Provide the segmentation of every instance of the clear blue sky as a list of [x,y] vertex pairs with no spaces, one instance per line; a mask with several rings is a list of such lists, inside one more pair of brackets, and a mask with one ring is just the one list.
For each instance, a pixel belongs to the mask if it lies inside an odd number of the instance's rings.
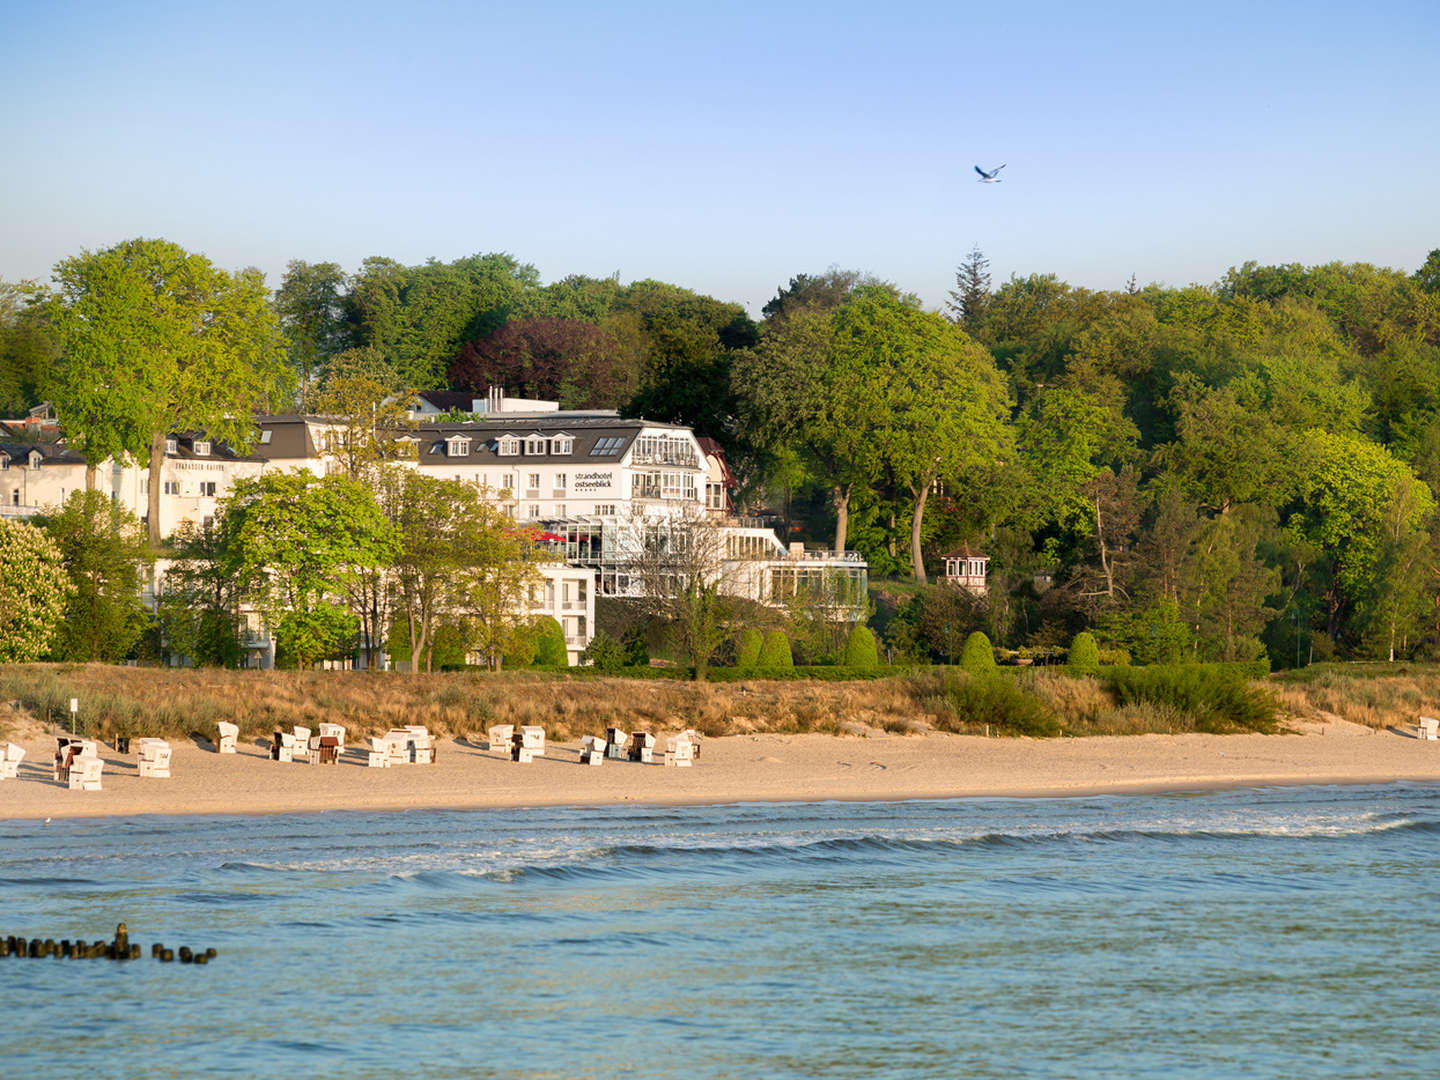
[[[57,259],[135,236],[164,236],[231,269],[254,264],[276,285],[288,260],[335,261],[352,271],[369,254],[409,263],[503,250],[537,266],[545,282],[573,273],[659,278],[758,309],[790,275],[838,266],[874,272],[940,306],[964,253],[978,243],[998,284],[1014,273],[1052,272],[1077,285],[1118,289],[1130,277],[1172,285],[1213,282],[1237,263],[1364,261],[1413,271],[1440,242],[1440,10],[1436,1],[1353,3],[1165,3],[695,3],[254,2],[230,5],[63,1],[8,4],[0,44],[4,163],[0,170],[0,277],[45,279]],[[978,185],[972,166],[1004,164],[1004,184]]]

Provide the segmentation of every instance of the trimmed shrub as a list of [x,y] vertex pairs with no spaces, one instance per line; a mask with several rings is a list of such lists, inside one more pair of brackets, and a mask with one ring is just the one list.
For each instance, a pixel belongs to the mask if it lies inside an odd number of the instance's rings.
[[1277,709],[1275,701],[1262,689],[1250,685],[1245,664],[1158,664],[1141,667],[1115,667],[1106,671],[1105,677],[1121,705],[1164,705],[1181,711],[1193,719],[1197,731],[1220,733],[1240,729],[1267,732],[1274,731]]
[[1072,641],[1067,658],[1066,666],[1071,673],[1079,675],[1096,673],[1099,666],[1099,651],[1097,643],[1093,635],[1086,630],[1076,634]]
[[552,616],[542,616],[537,622],[538,633],[535,642],[535,666],[568,668],[568,654],[562,625]]
[[740,633],[737,648],[736,662],[734,666],[737,670],[746,671],[753,670],[757,665],[761,653],[764,640],[759,632],[752,628],[746,628]]
[[866,626],[857,624],[850,632],[846,643],[842,665],[854,669],[869,669],[878,666],[879,660],[877,646],[874,635]]
[[997,666],[994,656],[994,650],[988,637],[983,632],[975,631],[968,636],[964,644],[959,665],[963,670],[973,675],[981,676],[995,672]]
[[772,630],[765,635],[760,653],[755,666],[760,669],[783,670],[792,669],[794,665],[789,640],[782,631]]
[[599,630],[582,654],[581,660],[606,673],[617,673],[626,666],[626,649],[605,631]]

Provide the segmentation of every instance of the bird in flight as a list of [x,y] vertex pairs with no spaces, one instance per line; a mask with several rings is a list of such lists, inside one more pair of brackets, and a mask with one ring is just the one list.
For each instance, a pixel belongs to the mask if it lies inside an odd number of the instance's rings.
[[981,179],[976,182],[991,183],[1002,182],[997,175],[1006,165],[1002,164],[989,171],[983,170],[977,164],[974,169],[979,175]]

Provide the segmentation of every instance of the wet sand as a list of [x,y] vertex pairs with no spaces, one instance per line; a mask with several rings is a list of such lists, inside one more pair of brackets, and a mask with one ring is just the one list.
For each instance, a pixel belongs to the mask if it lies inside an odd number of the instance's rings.
[[946,735],[859,737],[759,734],[707,739],[693,768],[606,761],[602,766],[580,766],[578,745],[550,744],[546,756],[524,766],[469,740],[441,740],[435,764],[371,769],[353,747],[333,766],[273,762],[258,742],[243,743],[235,755],[218,755],[208,744],[173,740],[172,779],[138,778],[134,756],[101,747],[106,762],[101,792],[72,791],[52,778],[53,737],[17,740],[28,749],[17,779],[0,781],[0,819],[232,813],[236,814],[644,804],[713,804],[756,801],[887,800],[962,797],[1055,797],[1290,784],[1367,784],[1403,781],[1440,782],[1440,742],[1420,741],[1407,731],[1376,731],[1337,721],[1285,735],[1157,735],[1045,740]]

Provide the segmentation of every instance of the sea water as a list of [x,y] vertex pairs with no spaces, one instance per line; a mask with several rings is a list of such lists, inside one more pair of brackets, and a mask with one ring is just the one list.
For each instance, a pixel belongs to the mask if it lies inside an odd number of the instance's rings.
[[[296,1077],[1434,1077],[1440,1074],[1440,786],[1398,784],[1091,798],[285,815],[0,822],[0,935],[107,939],[122,919],[145,953],[139,962],[0,959],[0,1073],[7,1077],[257,1076]],[[220,950],[205,968],[149,959],[150,942]]]

